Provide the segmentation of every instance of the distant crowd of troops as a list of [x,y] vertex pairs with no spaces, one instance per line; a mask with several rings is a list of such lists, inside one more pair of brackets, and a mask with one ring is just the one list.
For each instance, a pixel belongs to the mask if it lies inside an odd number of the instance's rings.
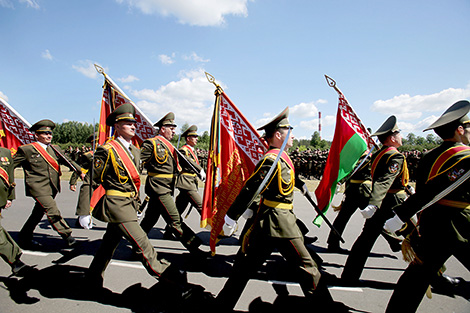
[[[299,173],[301,177],[311,180],[320,180],[322,176],[329,153],[329,149],[322,150],[320,149],[313,149],[309,148],[301,152],[298,147],[288,154],[294,163],[296,173]],[[419,150],[403,151],[406,158],[410,175],[410,181],[415,181],[416,169],[422,154],[427,151],[420,152]],[[78,161],[81,155],[92,149],[92,147],[83,145],[80,149],[80,147],[73,148],[71,145],[66,151],[66,154],[71,160]],[[206,169],[208,155],[208,151],[203,149],[196,149],[197,155],[202,167]]]

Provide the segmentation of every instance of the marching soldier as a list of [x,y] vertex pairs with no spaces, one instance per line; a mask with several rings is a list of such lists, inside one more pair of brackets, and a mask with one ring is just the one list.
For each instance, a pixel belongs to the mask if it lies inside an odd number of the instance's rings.
[[101,288],[103,283],[103,274],[123,236],[130,242],[134,250],[138,251],[141,257],[141,261],[149,274],[160,280],[177,284],[177,285],[186,284],[185,273],[175,269],[168,261],[157,259],[157,254],[146,234],[139,225],[137,217],[137,211],[139,207],[139,201],[140,175],[139,171],[140,155],[140,150],[130,143],[135,134],[135,107],[129,103],[124,103],[115,109],[108,117],[106,121],[107,125],[115,127],[115,138],[104,145],[98,147],[95,154],[93,180],[101,186],[94,191],[91,202],[93,216],[99,220],[108,223],[102,242],[91,263],[86,277],[92,288]]
[[[1,219],[1,211],[10,207],[15,197],[14,186],[15,188],[14,177],[14,171],[12,155],[9,149],[0,146],[0,221]],[[18,276],[22,276],[30,267],[20,260],[22,253],[20,248],[14,240],[4,228],[0,225],[0,256],[10,265],[13,275]]]
[[[18,243],[23,249],[38,249],[41,245],[37,242],[33,240],[33,233],[35,228],[41,220],[45,213],[53,228],[66,242],[67,246],[72,246],[76,243],[75,239],[71,236],[72,230],[62,217],[55,200],[56,195],[60,192],[60,178],[61,174],[60,165],[64,165],[75,171],[79,171],[79,166],[73,161],[64,156],[63,152],[59,147],[51,145],[52,137],[52,131],[55,127],[54,121],[46,120],[41,120],[31,126],[30,131],[35,133],[37,142],[20,146],[14,158],[14,168],[22,166],[25,176],[25,188],[26,196],[32,197],[35,201],[35,205],[30,216],[20,231]],[[84,174],[80,174],[80,178],[84,179]]]
[[[455,103],[449,108],[432,124],[424,131],[433,129],[438,136],[443,139],[443,143],[438,147],[426,153],[422,158],[418,167],[416,186],[416,193],[403,203],[394,208],[395,216],[386,221],[385,228],[392,232],[399,230],[405,221],[426,206],[419,214],[419,221],[417,227],[409,237],[415,254],[414,258],[400,278],[397,283],[388,305],[386,312],[416,312],[428,287],[436,278],[437,274],[448,258],[454,256],[470,271],[470,179],[465,180],[461,185],[455,187],[455,182],[470,170],[470,118],[468,114],[470,110],[470,101],[463,100]],[[435,196],[454,184],[453,190],[445,194],[435,203],[428,205]]]
[[[368,257],[378,237],[382,234],[385,221],[394,215],[391,208],[405,200],[406,196],[405,189],[408,185],[409,176],[405,156],[396,149],[402,145],[402,138],[397,125],[396,117],[392,115],[388,118],[374,134],[382,144],[382,148],[373,155],[371,159],[371,168],[372,188],[368,206],[359,212],[366,218],[366,220],[360,235],[356,240],[352,247],[344,268],[341,278],[346,284],[353,284],[358,282]],[[400,251],[400,246],[398,239],[385,237],[391,246],[393,251]]]
[[[258,207],[252,218],[253,222],[251,227],[244,236],[242,246],[237,255],[230,276],[216,299],[218,309],[229,311],[234,308],[251,276],[258,270],[273,251],[277,249],[286,260],[297,268],[298,280],[306,297],[315,307],[328,308],[333,312],[342,312],[343,308],[341,303],[334,302],[328,290],[318,266],[312,258],[303,241],[302,233],[297,224],[297,219],[293,211],[293,205],[295,176],[293,163],[285,151],[279,151],[286,140],[286,149],[293,145],[293,135],[288,136],[291,127],[288,120],[288,108],[287,108],[266,125],[262,126],[257,130],[265,130],[265,139],[269,142],[270,149],[256,166],[254,171],[227,212],[223,229],[224,235],[232,235],[236,222],[244,212],[256,193],[270,168],[274,165],[274,171],[266,186],[262,186],[262,191]],[[274,161],[280,152],[281,157],[276,165]]]
[[140,225],[144,231],[148,234],[158,220],[161,214],[174,236],[194,255],[204,257],[205,253],[198,248],[202,243],[201,239],[182,221],[173,197],[177,173],[181,171],[181,166],[179,161],[179,157],[175,148],[170,141],[175,134],[176,125],[174,122],[174,113],[170,112],[164,116],[162,119],[153,125],[158,128],[158,135],[143,142],[141,150],[141,158],[148,175],[146,180],[145,191],[150,198],[147,209]]
[[338,234],[331,230],[327,240],[328,246],[328,251],[335,252],[343,252],[343,250],[340,246],[340,237],[337,235],[342,235],[343,232],[348,222],[357,209],[362,209],[367,206],[370,194],[371,183],[370,176],[370,159],[368,156],[368,151],[366,151],[357,162],[359,167],[347,181],[345,185],[344,198],[340,206],[340,209],[333,223],[333,227],[338,231]]
[[198,176],[194,171],[194,169],[203,174],[202,177],[206,177],[204,171],[199,162],[196,152],[194,148],[198,141],[197,126],[192,124],[181,136],[185,138],[186,144],[181,147],[180,151],[186,158],[191,165],[182,166],[182,170],[179,174],[177,179],[176,186],[179,191],[179,193],[175,201],[177,207],[180,214],[182,214],[188,205],[195,207],[198,212],[201,213],[202,207],[202,200],[198,192]]
[[[83,182],[80,188],[77,204],[76,210],[77,220],[77,224],[86,229],[90,229],[93,227],[93,223],[90,212],[90,203],[92,188],[92,186],[94,190],[98,185],[91,183],[92,163],[94,151],[90,150],[81,154],[77,161],[80,165],[82,170],[85,174]],[[76,184],[78,179],[78,175],[75,171],[71,177],[69,182],[71,191],[76,191]],[[94,145],[93,139],[95,138],[93,134],[85,141]]]

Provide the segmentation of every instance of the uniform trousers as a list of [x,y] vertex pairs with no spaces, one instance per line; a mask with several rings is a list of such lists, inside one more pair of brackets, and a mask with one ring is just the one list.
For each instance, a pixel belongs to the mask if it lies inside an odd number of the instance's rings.
[[80,188],[77,205],[75,215],[80,216],[90,215],[90,206],[91,194],[90,196],[91,191],[91,187],[89,175],[86,175],[84,180]]
[[5,229],[0,225],[0,256],[10,265],[11,265],[18,259],[19,259],[22,253],[21,249]]
[[190,252],[196,251],[202,242],[190,228],[183,222],[182,222],[180,214],[170,193],[160,195],[154,194],[147,195],[150,197],[147,209],[145,215],[140,224],[144,232],[148,234],[157,222],[161,214],[172,233]]
[[[360,195],[359,191],[360,183],[351,183],[348,187],[345,192],[345,199],[338,214],[335,219],[333,223],[334,228],[338,231],[339,235],[342,235],[347,224],[351,217],[356,211],[359,208],[364,208],[367,204],[368,199]],[[340,238],[335,232],[331,231],[327,240],[328,246],[334,248],[340,246]]]
[[[255,236],[253,233],[250,237],[250,244],[246,250],[246,254],[239,251],[236,257],[230,276],[217,297],[217,302],[223,309],[228,310],[233,309],[238,301],[249,280],[263,264],[273,251],[276,249],[297,272],[297,281],[299,282],[305,296],[313,296],[319,283],[321,275],[317,265],[312,258],[305,246],[302,238],[277,238],[265,236]],[[330,297],[327,300],[333,301],[326,288],[326,295]]]
[[147,236],[140,226],[137,221],[127,221],[129,222],[115,223],[108,223],[106,231],[103,237],[102,242],[89,267],[89,274],[92,276],[102,276],[123,236],[130,242],[134,250],[139,252],[141,256],[141,262],[149,274],[159,279],[161,275],[170,265],[170,263],[164,260],[159,260],[157,257],[157,253]]
[[35,202],[36,201],[31,214],[25,223],[20,231],[19,236],[19,240],[28,242],[31,241],[33,237],[33,233],[36,227],[40,223],[45,213],[48,220],[52,227],[62,238],[66,239],[71,235],[72,231],[70,227],[62,217],[54,197],[49,195],[50,196],[44,196],[34,197]]
[[439,271],[447,260],[453,255],[466,269],[470,271],[470,243],[457,240],[456,235],[446,234],[441,227],[438,231],[429,231],[418,238],[416,252],[422,263],[412,262],[398,280],[393,293],[389,301],[386,311],[388,313],[398,312],[402,313],[409,312],[416,312],[423,298],[428,287],[436,276]]
[[[383,232],[383,228],[385,221],[394,216],[394,214],[391,208],[394,204],[398,204],[400,200],[396,194],[388,194],[383,201],[381,206],[372,217],[366,220],[361,233],[354,243],[352,247],[343,270],[341,278],[346,281],[353,282],[357,282],[360,278],[369,255],[377,239]],[[396,239],[384,237],[391,245],[391,241]]]
[[190,204],[195,207],[198,212],[201,213],[202,207],[202,200],[197,190],[188,190],[179,188],[179,193],[175,201],[176,206],[180,214],[181,215],[189,204]]

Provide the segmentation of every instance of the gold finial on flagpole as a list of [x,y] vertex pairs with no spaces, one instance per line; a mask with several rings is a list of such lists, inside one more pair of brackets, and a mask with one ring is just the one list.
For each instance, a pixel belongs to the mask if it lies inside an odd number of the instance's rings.
[[98,73],[102,74],[104,75],[105,73],[103,68],[99,65],[95,63],[94,66]]
[[329,86],[333,88],[339,93],[340,93],[339,89],[337,88],[335,80],[325,74],[326,75],[324,75]]
[[219,86],[215,81],[215,77],[207,72],[205,72],[206,77],[210,83],[214,84],[216,87],[220,87]]

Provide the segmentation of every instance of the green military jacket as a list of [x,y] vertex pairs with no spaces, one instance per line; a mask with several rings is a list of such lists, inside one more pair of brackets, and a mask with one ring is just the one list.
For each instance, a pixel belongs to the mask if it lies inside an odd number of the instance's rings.
[[7,176],[3,176],[0,180],[0,208],[3,208],[6,204],[7,200],[11,200],[15,199],[14,185],[14,166],[12,156],[10,150],[4,147],[0,147],[0,167],[6,172],[2,173],[8,175],[7,182],[2,178]]
[[[26,196],[36,197],[50,195],[54,197],[60,190],[60,171],[55,170],[38,151],[32,144],[27,144],[19,147],[17,152],[14,157],[14,167],[22,167],[24,172],[25,190]],[[55,153],[49,145],[46,150],[49,155],[60,165],[64,165],[69,167],[69,164]],[[67,158],[67,160],[77,168],[81,168],[75,162]],[[64,153],[58,146],[54,146],[61,154],[65,157]]]
[[[137,221],[137,211],[140,205],[139,194],[125,166],[123,161],[116,152],[109,142],[97,148],[94,159],[94,164],[93,181],[105,190],[106,194],[101,198],[93,208],[92,215],[96,218],[104,222],[118,223],[122,222]],[[131,161],[131,165],[135,167],[135,171],[138,171],[140,163],[140,150],[131,144],[131,151],[127,150],[119,140],[113,140],[123,147]],[[99,188],[93,193],[93,197],[99,194]]]
[[[384,146],[372,156],[371,163],[371,168],[372,188],[369,203],[371,205],[375,205],[380,208],[383,201],[388,194],[396,194],[400,191],[404,191],[406,186],[408,185],[408,172],[404,155],[399,152],[396,148]],[[404,192],[399,194],[404,198],[407,196]]]
[[[459,143],[444,141],[440,146],[424,154],[419,164],[418,168],[416,186],[416,193],[409,198],[401,205],[394,208],[395,213],[404,221],[411,217],[438,194],[452,184],[461,176],[470,170],[470,148]],[[427,236],[436,237],[436,243],[443,241],[451,245],[450,238],[466,242],[470,241],[470,180],[467,180],[456,189],[447,195],[441,200],[421,212],[419,218],[419,233],[423,236]],[[446,152],[454,152],[453,148],[459,148],[458,153],[454,153],[447,157],[443,154]],[[434,170],[439,168],[439,172]]]
[[[284,157],[280,159],[273,173],[266,186],[262,191],[260,204],[257,212],[255,212],[255,223],[253,232],[271,237],[282,238],[298,238],[302,237],[302,233],[296,223],[297,219],[293,211],[293,205],[295,178],[294,168],[290,159],[285,152]],[[236,221],[247,208],[247,206],[270,169],[276,158],[277,154],[268,152],[256,166],[253,174],[249,177],[244,186],[226,214]]]
[[[177,181],[175,186],[180,189],[196,191],[198,188],[198,179],[197,175],[189,165],[185,165],[182,161],[182,171],[178,175]],[[197,156],[193,148],[187,145],[183,145],[179,150],[186,158],[197,171],[201,172],[202,168],[199,163]]]
[[145,190],[148,195],[156,194],[160,195],[169,193],[173,193],[176,180],[176,176],[178,172],[178,159],[171,150],[175,148],[170,144],[166,144],[167,140],[159,134],[158,136],[145,140],[142,145],[141,150],[141,159],[144,166],[147,170],[147,174],[148,174],[145,185]]

